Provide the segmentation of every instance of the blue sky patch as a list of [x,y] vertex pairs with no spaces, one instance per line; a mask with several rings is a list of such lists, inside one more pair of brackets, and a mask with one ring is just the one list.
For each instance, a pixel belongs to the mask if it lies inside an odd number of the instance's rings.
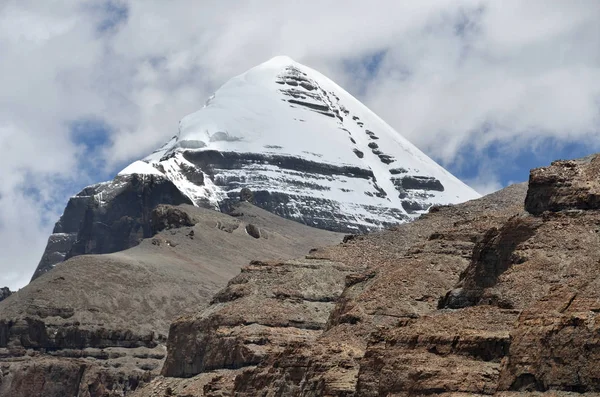
[[101,147],[110,145],[110,136],[111,130],[110,126],[101,120],[89,118],[91,119],[84,119],[73,121],[70,125],[71,138],[73,142],[79,146],[85,147],[87,151],[94,151]]
[[93,183],[108,179],[112,179],[113,175],[105,170],[106,161],[103,157],[103,150],[111,145],[111,135],[113,131],[112,127],[100,119],[89,118],[74,121],[70,123],[70,133],[72,142],[80,148],[78,155],[79,170],[81,171],[83,180]]
[[370,80],[376,76],[387,53],[387,50],[381,50],[374,53],[358,58],[349,59],[344,61],[343,62],[344,69],[353,75]]
[[598,149],[583,142],[559,140],[555,138],[547,138],[542,140],[533,141],[527,146],[515,151],[512,146],[496,142],[490,145],[477,155],[475,149],[470,145],[464,146],[456,157],[461,159],[461,164],[455,163],[446,165],[447,170],[462,180],[472,180],[489,170],[495,172],[492,176],[497,177],[503,186],[528,180],[530,169],[549,165],[553,161],[561,159],[577,159],[595,153]]
[[387,49],[374,52],[365,56],[342,60],[342,66],[349,75],[353,76],[356,87],[348,87],[354,96],[358,98],[364,96],[369,83],[376,77],[380,70],[384,59],[387,53]]
[[109,0],[102,3],[103,4],[96,9],[100,12],[101,17],[99,22],[96,27],[96,30],[100,33],[104,33],[112,31],[122,24],[126,23],[129,13],[127,5],[120,1]]

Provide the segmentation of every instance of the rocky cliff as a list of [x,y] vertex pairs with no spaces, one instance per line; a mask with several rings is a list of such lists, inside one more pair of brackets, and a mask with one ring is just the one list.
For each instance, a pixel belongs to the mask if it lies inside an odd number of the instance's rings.
[[596,198],[600,155],[579,160],[554,162],[551,166],[532,170],[528,184],[515,185],[485,197],[454,206],[435,206],[414,222],[367,235],[348,235],[337,245],[340,236],[285,220],[244,202],[227,215],[190,206],[160,206],[149,216],[158,234],[125,251],[106,255],[81,255],[68,260],[0,303],[1,395],[22,396],[346,396],[384,396],[441,395],[449,396],[598,395],[600,382],[597,315],[600,311],[598,268],[600,261],[600,206]]
[[529,184],[515,185],[493,194],[461,205],[435,207],[415,222],[364,236],[348,236],[342,244],[316,250],[298,261],[253,262],[216,295],[208,309],[179,319],[171,325],[162,376],[138,389],[134,396],[349,396],[488,395],[509,396],[537,394],[560,395],[600,392],[600,371],[595,363],[600,356],[598,340],[600,237],[600,206],[596,196],[600,155],[580,160],[555,162],[551,166],[532,170]]
[[120,175],[112,181],[89,186],[70,199],[63,214],[55,226],[53,232],[48,241],[47,246],[32,278],[36,278],[50,270],[57,264],[71,257],[86,254],[101,254],[121,251],[136,245],[144,238],[152,237],[153,231],[151,213],[158,204],[192,204],[188,197],[180,192],[172,182],[161,176],[140,174]]

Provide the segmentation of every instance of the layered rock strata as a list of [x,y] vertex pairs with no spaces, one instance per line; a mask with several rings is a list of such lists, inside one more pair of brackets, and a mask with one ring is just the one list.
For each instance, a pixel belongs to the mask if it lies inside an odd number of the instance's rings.
[[[311,253],[311,278],[320,271],[325,279],[332,263],[344,270],[344,283],[335,300],[322,307],[326,314],[313,315],[308,319],[328,319],[308,338],[305,291],[324,291],[323,286],[302,286],[298,292],[277,294],[274,287],[294,279],[281,263],[268,271],[255,271],[251,266],[213,299],[213,304],[203,313],[179,319],[171,328],[163,375],[138,391],[136,395],[160,395],[168,389],[180,395],[209,396],[348,396],[495,395],[501,396],[597,394],[600,376],[596,362],[600,353],[597,328],[600,297],[598,270],[600,259],[600,211],[594,203],[600,155],[581,160],[555,162],[551,166],[532,170],[529,185],[515,185],[481,199],[450,207],[436,207],[416,221],[384,232],[346,238],[343,244]],[[299,296],[294,310],[282,310],[292,296]],[[184,349],[192,340],[205,341],[194,348]],[[256,264],[257,269],[273,267]]]

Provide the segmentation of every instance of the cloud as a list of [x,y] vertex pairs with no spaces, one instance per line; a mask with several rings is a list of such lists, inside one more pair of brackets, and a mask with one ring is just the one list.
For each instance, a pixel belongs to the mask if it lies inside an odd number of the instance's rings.
[[[470,28],[457,31],[453,24],[442,18],[400,40],[388,52],[378,79],[371,84],[367,100],[387,120],[406,136],[445,164],[453,164],[461,147],[468,144],[480,151],[493,143],[527,148],[538,137],[579,139],[598,134],[600,101],[600,51],[591,47],[600,43],[600,28],[595,20],[600,13],[599,5],[586,2],[565,3],[513,2],[490,2],[462,14]],[[399,64],[409,77],[398,75]]]
[[69,196],[88,183],[109,177],[130,161],[148,153],[177,132],[177,123],[183,116],[200,108],[208,96],[229,78],[273,56],[284,53],[324,73],[357,96],[408,139],[484,193],[502,186],[517,175],[503,171],[513,164],[519,179],[528,173],[520,168],[537,165],[526,157],[546,161],[543,153],[532,149],[551,143],[557,154],[573,143],[586,141],[585,150],[598,150],[600,91],[600,3],[586,0],[550,1],[417,0],[400,2],[387,0],[332,2],[237,1],[233,2],[89,0],[5,0],[0,6],[0,148],[0,185],[0,284],[22,285],[35,268],[52,226]]

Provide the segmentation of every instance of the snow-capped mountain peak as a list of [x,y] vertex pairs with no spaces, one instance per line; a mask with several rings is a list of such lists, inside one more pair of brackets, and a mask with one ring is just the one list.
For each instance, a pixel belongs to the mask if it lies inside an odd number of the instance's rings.
[[34,277],[39,276],[67,258],[82,254],[114,252],[135,245],[142,238],[153,235],[152,212],[157,204],[191,204],[228,212],[235,201],[244,200],[278,215],[320,228],[344,232],[362,232],[381,228],[413,219],[433,205],[457,203],[480,196],[429,158],[350,94],[322,74],[281,55],[263,63],[228,81],[209,98],[202,109],[183,118],[176,135],[154,153],[129,165],[111,181],[89,186],[70,199],[50,238]]
[[196,204],[218,208],[226,207],[228,201],[238,199],[241,189],[247,188],[255,193],[256,204],[280,214],[315,226],[346,230],[369,230],[409,219],[425,211],[432,204],[456,203],[479,197],[477,193],[453,176],[418,149],[345,90],[320,73],[285,56],[278,56],[229,80],[210,97],[202,109],[183,118],[180,122],[178,134],[161,148],[141,161],[153,167],[128,167],[120,174],[141,173],[156,170],[170,180]]

